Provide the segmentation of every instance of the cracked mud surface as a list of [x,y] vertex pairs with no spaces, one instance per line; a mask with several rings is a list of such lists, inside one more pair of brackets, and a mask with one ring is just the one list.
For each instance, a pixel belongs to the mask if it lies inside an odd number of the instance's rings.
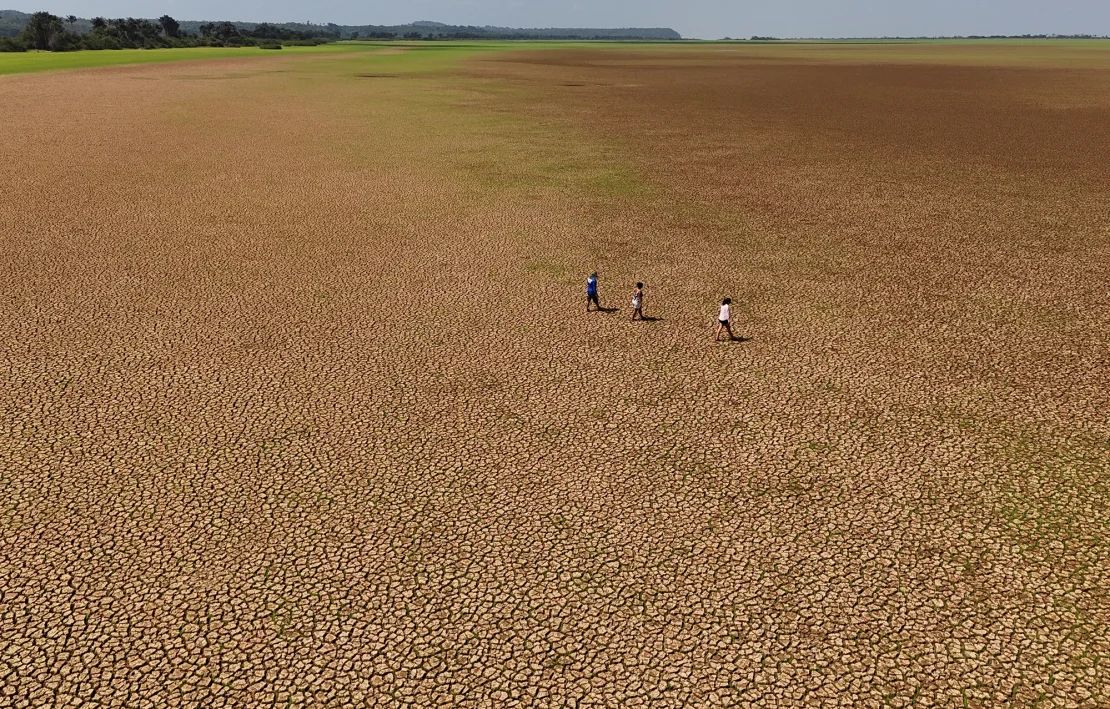
[[[229,62],[3,78],[0,88],[7,130],[0,148],[0,377],[0,705],[444,704],[1101,706],[1107,704],[1110,330],[1107,181],[1109,68],[928,64],[712,53],[564,52],[488,56],[443,71],[368,82],[356,74],[397,73],[363,58],[280,59],[282,72]],[[711,343],[715,303],[731,294],[738,344]],[[582,278],[596,268],[609,314],[583,314]],[[633,281],[646,282],[645,323],[626,321]]]

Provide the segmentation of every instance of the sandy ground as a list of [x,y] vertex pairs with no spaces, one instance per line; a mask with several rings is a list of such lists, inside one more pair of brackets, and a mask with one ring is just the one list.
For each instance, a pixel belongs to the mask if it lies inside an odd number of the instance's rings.
[[[0,146],[0,377],[0,693],[14,706],[89,703],[123,706],[285,704],[787,705],[1096,706],[1107,704],[1110,375],[1108,180],[1110,73],[1104,68],[775,56],[756,52],[565,52],[487,55],[440,73],[400,76],[363,56],[171,65],[2,78],[5,131]],[[732,296],[739,343],[711,342],[717,301]],[[583,313],[582,279],[597,268],[608,313]],[[646,281],[646,323],[627,321],[633,281]]]

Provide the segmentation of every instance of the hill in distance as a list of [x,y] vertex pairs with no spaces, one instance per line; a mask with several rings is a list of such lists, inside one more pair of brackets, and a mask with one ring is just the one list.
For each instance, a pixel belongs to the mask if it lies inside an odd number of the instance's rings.
[[[452,25],[424,20],[400,25],[350,25],[299,23],[294,22],[284,23],[270,22],[269,25],[299,32],[307,32],[337,39],[368,38],[412,38],[521,39],[594,39],[617,40],[681,40],[681,35],[671,28],[522,28]],[[0,37],[14,37],[21,33],[31,14],[12,10],[0,10]],[[181,31],[196,34],[201,26],[210,21],[192,20],[179,20]],[[91,29],[91,19],[78,18],[68,26],[73,32],[84,33]],[[261,23],[235,21],[234,25],[241,29],[253,29]]]

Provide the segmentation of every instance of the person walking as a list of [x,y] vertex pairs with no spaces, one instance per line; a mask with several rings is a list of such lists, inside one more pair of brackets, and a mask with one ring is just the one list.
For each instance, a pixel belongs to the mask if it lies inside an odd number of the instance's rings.
[[641,282],[637,282],[632,294],[631,305],[632,309],[631,320],[644,319],[642,310],[643,300],[643,292],[644,284]]
[[587,296],[586,312],[590,312],[590,305],[594,305],[597,310],[601,310],[598,295],[598,277],[596,272],[592,272],[588,277],[586,281],[586,298]]
[[715,331],[715,341],[720,341],[720,336],[722,331],[727,331],[729,341],[736,339],[731,329],[730,320],[730,311],[731,299],[727,297],[722,300],[720,307],[717,325]]

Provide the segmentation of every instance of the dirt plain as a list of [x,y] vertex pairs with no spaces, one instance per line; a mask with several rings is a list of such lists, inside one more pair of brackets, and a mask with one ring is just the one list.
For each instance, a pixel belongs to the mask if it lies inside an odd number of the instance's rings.
[[[7,705],[581,705],[1106,706],[1108,690],[1110,403],[1110,69],[1103,54],[1018,48],[755,47],[489,52],[409,70],[404,54],[220,61],[0,78],[0,293],[0,694]],[[731,294],[740,343],[711,342],[716,302]],[[610,313],[583,314],[582,278],[596,268]],[[645,280],[647,323],[627,321],[632,281]]]

